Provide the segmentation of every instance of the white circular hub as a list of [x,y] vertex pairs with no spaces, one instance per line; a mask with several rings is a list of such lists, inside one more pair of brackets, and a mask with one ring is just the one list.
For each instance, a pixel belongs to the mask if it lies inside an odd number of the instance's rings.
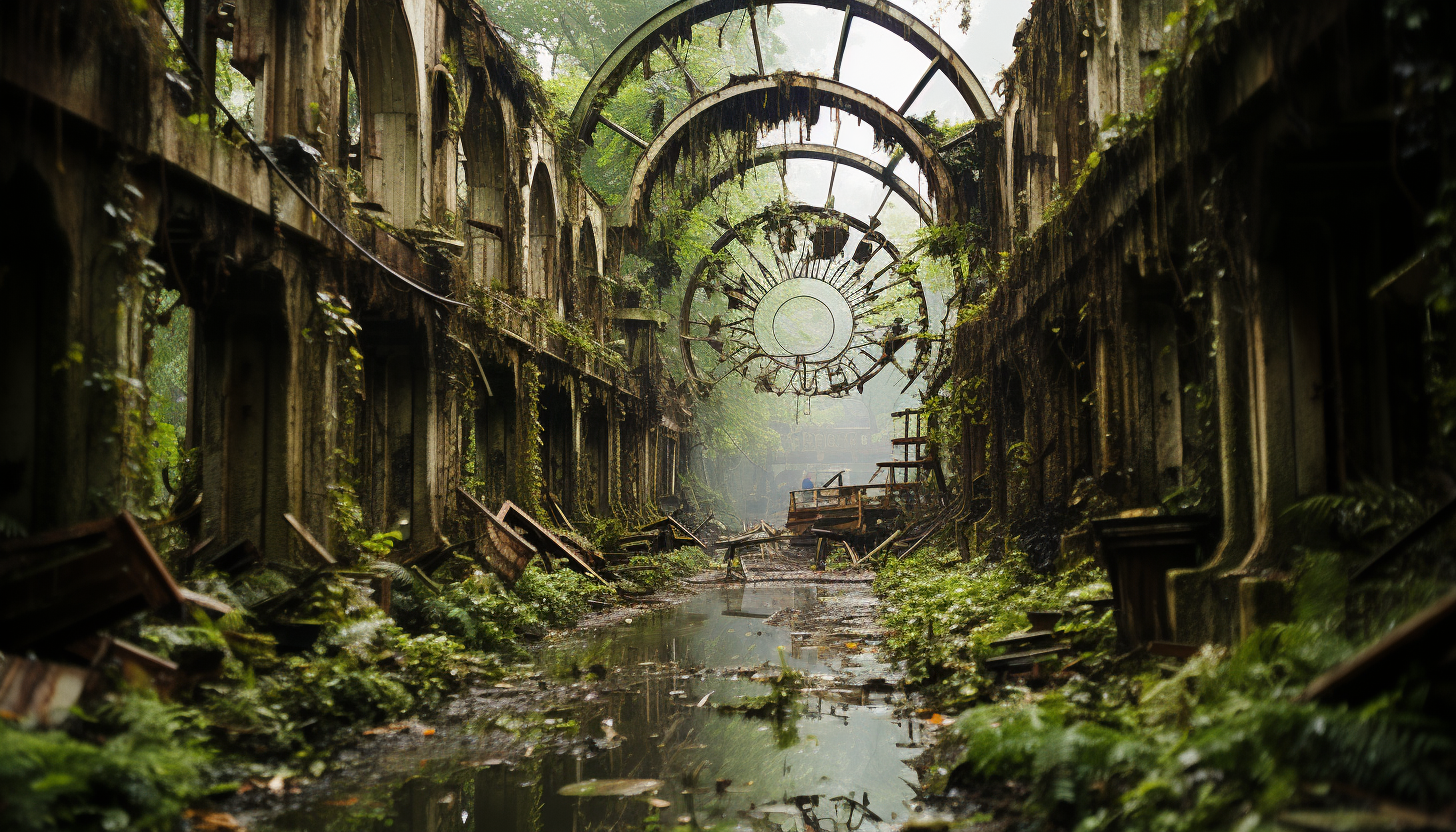
[[820,363],[830,361],[842,354],[853,336],[854,318],[850,305],[838,290],[820,279],[797,277],[776,284],[766,292],[755,309],[753,320],[754,332],[765,354],[790,366],[801,360],[807,363]]

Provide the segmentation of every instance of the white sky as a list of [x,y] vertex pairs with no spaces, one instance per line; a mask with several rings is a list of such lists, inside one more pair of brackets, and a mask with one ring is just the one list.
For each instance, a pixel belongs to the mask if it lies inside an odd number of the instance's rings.
[[[992,93],[1001,72],[1013,57],[1012,36],[1029,9],[1031,0],[973,0],[970,27],[963,33],[959,27],[960,10],[953,6],[941,12],[937,3],[926,0],[900,0],[900,5],[936,29],[968,64],[998,108],[1002,97]],[[912,46],[873,23],[858,19],[852,24],[840,80],[871,93],[898,109],[930,61]],[[769,61],[769,70],[787,69],[831,75],[843,12],[814,6],[785,4],[774,7],[773,28],[787,53]],[[842,169],[834,180],[835,207],[865,219],[883,199],[884,188],[862,173]],[[909,115],[921,116],[933,110],[942,121],[964,121],[973,116],[969,108],[943,73],[938,73],[910,107]],[[786,181],[793,195],[804,201],[822,205],[828,188],[831,166],[828,162],[798,160],[788,163]],[[885,164],[890,154],[874,148],[872,130],[847,116],[839,126],[838,145]],[[836,140],[832,112],[825,109],[812,133],[813,142],[829,144]],[[800,140],[800,124],[792,123],[761,138],[761,145]],[[926,194],[919,166],[905,159],[896,167],[896,174]],[[913,217],[910,207],[892,195],[890,205]]]

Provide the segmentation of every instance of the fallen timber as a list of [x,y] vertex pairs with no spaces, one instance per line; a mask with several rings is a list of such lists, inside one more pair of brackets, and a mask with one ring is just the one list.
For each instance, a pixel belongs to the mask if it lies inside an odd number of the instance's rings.
[[504,521],[505,506],[499,514],[492,513],[472,495],[462,488],[457,488],[457,494],[482,518],[483,532],[475,541],[478,562],[501,579],[508,586],[514,585],[533,557],[539,554],[548,572],[552,567],[549,557]]
[[[544,554],[551,554],[564,559],[573,568],[591,576],[604,584],[608,583],[596,570],[590,561],[595,558],[595,553],[588,550],[582,550],[568,544],[511,501],[506,500],[495,517],[499,525],[513,531],[516,537],[528,541]],[[521,563],[521,570],[529,560],[528,555]]]
[[172,616],[181,612],[186,599],[133,517],[124,511],[118,516],[0,543],[0,649],[11,651],[60,647],[145,609]]

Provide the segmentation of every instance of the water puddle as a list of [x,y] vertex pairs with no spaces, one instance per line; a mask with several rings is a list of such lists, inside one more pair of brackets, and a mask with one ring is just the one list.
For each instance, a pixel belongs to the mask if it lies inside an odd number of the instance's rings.
[[[916,798],[916,773],[906,762],[921,752],[923,722],[895,716],[884,679],[893,672],[844,631],[827,640],[851,649],[802,647],[806,616],[789,613],[817,608],[819,588],[798,586],[710,589],[682,604],[617,625],[586,631],[542,650],[530,685],[580,685],[582,693],[570,704],[532,713],[496,709],[450,731],[481,736],[503,727],[526,739],[527,751],[500,758],[472,759],[468,751],[420,760],[418,769],[393,761],[400,774],[362,783],[336,782],[325,797],[253,826],[257,830],[393,830],[397,832],[522,832],[671,829],[682,822],[701,829],[841,832],[889,830],[906,819]],[[755,716],[714,707],[768,694],[781,662],[806,675],[806,688],[777,716]]]

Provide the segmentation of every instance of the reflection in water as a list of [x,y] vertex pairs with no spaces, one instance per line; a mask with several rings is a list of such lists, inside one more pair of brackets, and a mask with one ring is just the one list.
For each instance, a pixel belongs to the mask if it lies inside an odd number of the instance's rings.
[[[888,829],[908,815],[915,775],[905,762],[919,752],[915,722],[895,717],[883,697],[851,682],[886,673],[869,653],[853,656],[854,664],[837,667],[817,649],[794,647],[789,627],[766,624],[768,616],[788,608],[806,610],[816,602],[816,587],[733,588],[705,592],[681,606],[644,616],[633,623],[586,632],[541,652],[539,663],[548,674],[568,681],[596,664],[609,669],[603,690],[567,713],[493,719],[487,727],[532,725],[539,739],[526,758],[515,762],[441,760],[421,763],[421,775],[372,795],[360,792],[273,820],[274,830],[392,829],[398,832],[522,832],[670,829],[683,820],[701,829],[839,831]],[[808,675],[810,686],[780,719],[716,711],[712,706],[766,693],[772,670],[753,676],[767,662],[777,665],[781,655],[789,666]],[[657,778],[666,783],[655,795],[568,797],[557,792],[584,779]]]

